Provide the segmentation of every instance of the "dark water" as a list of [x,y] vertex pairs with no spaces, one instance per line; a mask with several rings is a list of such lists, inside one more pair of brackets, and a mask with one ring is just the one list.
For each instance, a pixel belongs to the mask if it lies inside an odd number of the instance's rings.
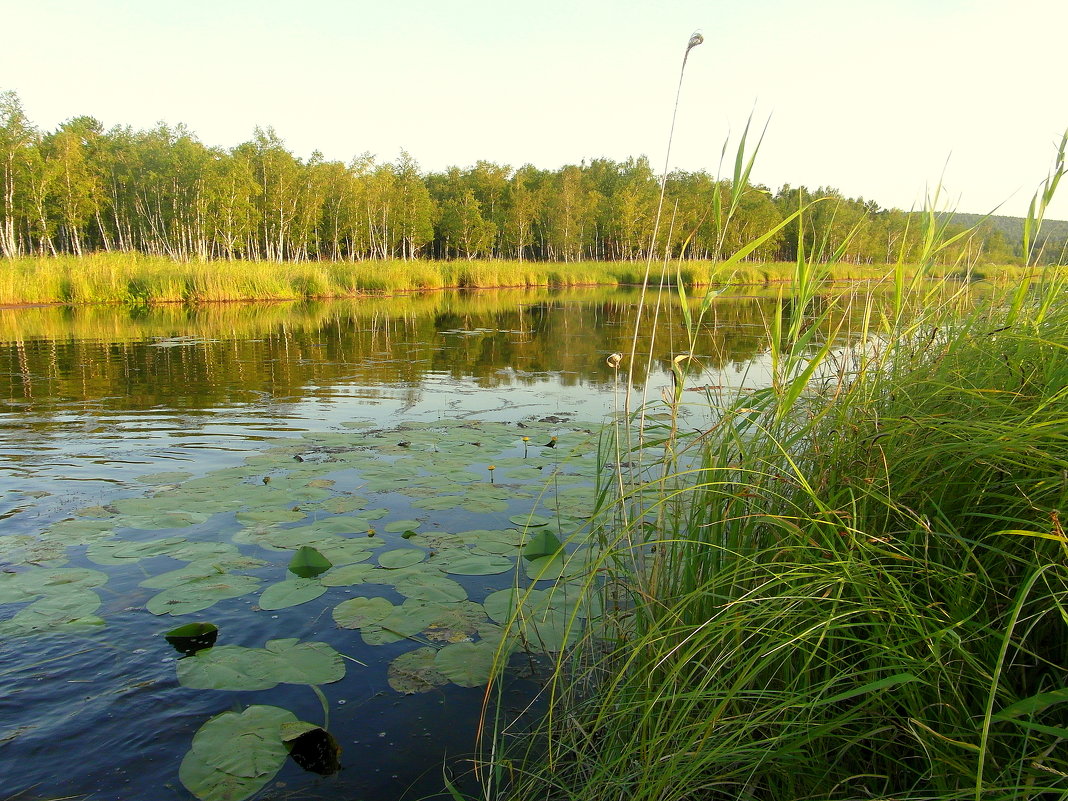
[[[604,360],[615,351],[629,352],[637,313],[633,292],[592,290],[578,292],[439,294],[328,304],[221,306],[199,309],[5,309],[0,316],[0,567],[9,573],[29,569],[22,544],[58,521],[148,491],[139,476],[177,470],[194,478],[235,466],[288,438],[298,442],[313,432],[343,432],[356,419],[379,431],[407,421],[480,420],[515,424],[547,418],[600,422],[620,404],[627,366],[617,373]],[[289,762],[256,798],[386,799],[439,797],[443,767],[461,776],[474,743],[484,691],[451,685],[421,695],[399,695],[386,682],[385,663],[412,646],[408,642],[366,647],[354,631],[336,628],[330,610],[356,589],[337,586],[315,601],[269,613],[256,610],[254,594],[221,602],[203,614],[161,619],[144,608],[153,591],[139,586],[144,577],[174,568],[167,556],[144,560],[132,569],[93,564],[82,546],[68,548],[66,567],[84,566],[107,573],[99,631],[0,637],[0,798],[192,799],[178,779],[178,767],[195,731],[211,716],[250,704],[282,705],[303,720],[322,720],[321,704],[309,686],[285,685],[266,691],[189,690],[176,683],[174,653],[158,634],[188,620],[229,619],[231,640],[253,647],[278,636],[325,642],[368,666],[348,662],[345,679],[322,687],[342,751],[342,772],[321,778]],[[684,424],[699,427],[708,421],[705,387],[761,386],[767,382],[765,323],[776,307],[770,296],[717,299],[694,346],[700,364],[691,368]],[[648,311],[640,321],[633,398],[655,398],[671,384],[670,359],[690,349],[677,307],[667,303],[656,317]],[[218,514],[179,531],[191,540],[209,541],[233,523]],[[521,709],[537,689],[534,680],[516,677],[503,700],[507,712]],[[471,599],[509,585],[507,575],[465,578]],[[272,563],[261,574],[283,569],[289,556],[243,545],[242,550]],[[408,515],[404,499],[386,494],[376,502]],[[0,624],[25,604],[0,602]],[[508,512],[524,512],[523,503],[512,502]]]

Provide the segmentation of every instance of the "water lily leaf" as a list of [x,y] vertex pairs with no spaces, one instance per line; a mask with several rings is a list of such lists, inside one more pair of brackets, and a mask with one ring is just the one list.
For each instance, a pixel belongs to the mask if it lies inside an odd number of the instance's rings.
[[319,543],[317,547],[324,557],[336,565],[347,565],[367,561],[375,550],[381,547],[386,543],[364,537],[350,539],[340,538],[326,542]]
[[390,569],[397,569],[411,566],[423,561],[427,553],[419,549],[407,548],[401,548],[379,554],[378,561],[382,567]]
[[274,674],[280,683],[301,684],[325,684],[337,681],[345,676],[343,657],[325,642],[302,642],[295,638],[268,640],[264,649],[274,654],[278,659]]
[[318,598],[326,592],[327,588],[318,579],[298,578],[285,580],[272,585],[261,594],[258,604],[261,609],[271,611],[287,608],[302,604]]
[[560,541],[549,529],[545,528],[532,534],[523,549],[523,555],[526,560],[536,560],[540,558],[552,556],[560,552],[563,546]]
[[408,530],[417,530],[422,524],[422,522],[418,520],[401,520],[389,522],[384,528],[384,531],[392,533],[401,532]]
[[401,594],[412,599],[431,602],[445,602],[466,600],[467,592],[459,583],[443,577],[428,575],[412,575],[399,579],[395,584],[396,590]]
[[209,608],[219,601],[248,594],[258,588],[261,579],[255,577],[229,574],[196,579],[191,580],[163,590],[148,601],[146,607],[151,613],[159,615],[167,614],[174,615],[186,614]]
[[344,601],[333,610],[333,618],[338,625],[344,628],[354,629],[377,623],[386,618],[394,610],[394,605],[385,598],[377,597],[358,597]]
[[366,582],[374,567],[366,564],[352,564],[335,568],[320,578],[322,584],[329,587],[358,585]]
[[304,579],[312,578],[330,569],[334,565],[322,553],[310,546],[302,546],[291,559],[288,567],[289,571]]
[[457,495],[443,495],[435,497],[425,498],[416,500],[411,503],[412,507],[435,511],[451,510],[460,506],[464,501],[464,497]]
[[134,479],[144,484],[155,485],[175,484],[192,477],[191,473],[179,471],[173,471],[169,472],[163,472],[139,476]]
[[180,626],[164,633],[165,640],[178,652],[188,655],[196,653],[197,651],[213,647],[217,640],[218,628],[215,624],[208,622],[196,622]]
[[537,515],[528,514],[512,515],[509,520],[516,525],[521,527],[530,528],[545,526],[552,522],[551,519]]
[[432,642],[451,643],[469,641],[477,634],[480,625],[487,622],[486,609],[480,604],[468,601],[446,604],[438,604],[432,621],[422,629],[423,635]]
[[241,713],[225,712],[210,719],[193,735],[192,750],[207,765],[232,776],[249,778],[267,775],[272,777],[285,761],[287,751],[281,737],[281,725],[298,720],[292,712],[274,706],[252,705]]
[[137,515],[124,514],[113,521],[114,525],[143,530],[159,530],[188,527],[204,523],[209,518],[208,514],[183,510],[153,510],[149,513]]
[[564,552],[559,552],[554,555],[536,558],[525,562],[524,566],[527,577],[533,581],[542,580],[556,580],[561,576],[565,563]]
[[193,656],[177,661],[177,673],[179,684],[194,689],[243,690],[269,689],[280,683],[299,684],[323,684],[337,681],[344,677],[344,664],[339,654],[331,646],[321,642],[301,642],[295,639],[269,640],[264,648],[250,648],[234,645],[219,646],[199,651]]
[[355,496],[342,495],[333,497],[325,500],[321,503],[322,508],[327,511],[336,514],[342,514],[354,511],[360,509],[369,502],[366,498]]
[[89,589],[105,584],[109,578],[105,573],[87,568],[35,568],[27,571],[16,573],[0,573],[0,603],[10,603],[28,601],[38,596],[60,594],[77,589]]
[[256,793],[272,780],[274,773],[269,773],[253,777],[241,777],[226,773],[210,765],[197,755],[194,750],[186,752],[179,769],[179,778],[182,784],[195,796],[203,801],[243,801]]
[[508,509],[508,504],[505,500],[487,499],[467,499],[461,504],[461,508],[467,511],[478,514],[489,514],[503,512]]
[[225,557],[217,560],[209,558],[193,561],[184,567],[162,573],[140,582],[140,586],[153,589],[165,589],[195,580],[224,575],[234,570],[243,570],[264,567],[267,563],[262,560],[238,555],[234,557]]
[[257,524],[267,524],[293,522],[297,522],[304,519],[307,515],[304,511],[290,508],[246,510],[238,512],[235,517],[237,521],[246,525]]
[[282,726],[282,737],[291,758],[304,770],[325,776],[335,774],[340,768],[340,756],[341,750],[335,738],[323,728],[301,721],[295,724],[289,723]]
[[461,642],[445,646],[435,656],[434,666],[452,682],[464,687],[482,687],[488,682],[493,670],[497,651],[496,645],[488,641],[481,641],[476,643]]
[[100,597],[92,590],[80,588],[73,588],[64,592],[46,596],[17,612],[9,621],[14,630],[28,633],[55,628],[69,624],[83,622],[94,623],[100,619],[90,617],[101,604]]
[[502,556],[480,555],[464,550],[462,551],[450,551],[440,552],[427,562],[449,573],[461,575],[491,575],[506,572],[514,568],[515,564],[512,559]]
[[439,671],[434,664],[437,651],[430,647],[423,647],[402,654],[391,662],[387,671],[387,680],[391,687],[398,692],[405,694],[428,692],[435,688],[449,683],[449,678]]

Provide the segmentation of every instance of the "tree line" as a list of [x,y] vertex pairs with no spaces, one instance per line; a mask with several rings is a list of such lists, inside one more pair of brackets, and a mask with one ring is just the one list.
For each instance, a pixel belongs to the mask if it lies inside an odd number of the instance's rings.
[[[526,164],[518,168],[481,161],[470,167],[425,173],[407,151],[390,163],[366,153],[348,163],[326,160],[318,151],[306,160],[293,155],[272,129],[257,129],[250,140],[228,149],[207,146],[183,125],[160,124],[146,131],[120,125],[107,130],[92,116],[73,117],[52,131],[41,131],[27,117],[15,92],[0,93],[0,256],[75,254],[97,251],[137,252],[183,259],[325,260],[494,258],[549,261],[644,260],[649,254],[660,204],[660,181],[644,156],[619,162],[601,157],[549,171]],[[738,188],[703,171],[669,174],[655,248],[679,258],[718,259],[789,220],[748,256],[755,261],[793,261],[800,247],[814,257],[862,264],[906,260],[922,243],[922,225],[915,213],[883,208],[874,201],[845,197],[834,189],[783,186],[776,191],[740,180]],[[992,224],[981,223],[975,236],[963,238],[941,253],[947,261],[963,255],[1002,265],[1020,261],[1020,246]],[[1049,262],[1064,257],[1064,242],[1048,240],[1042,252]]]

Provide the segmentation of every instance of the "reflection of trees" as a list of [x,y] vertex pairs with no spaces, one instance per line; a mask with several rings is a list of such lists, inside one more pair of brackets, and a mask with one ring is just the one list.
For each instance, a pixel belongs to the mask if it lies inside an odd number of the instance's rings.
[[[636,311],[635,294],[617,289],[568,292],[441,293],[329,303],[206,306],[131,310],[108,308],[0,310],[0,396],[45,416],[60,405],[91,402],[99,408],[144,410],[156,407],[195,410],[236,403],[334,396],[341,387],[404,387],[409,402],[418,398],[418,386],[429,373],[474,380],[481,386],[532,385],[552,379],[571,385],[610,385],[615,377],[604,356],[615,351],[629,352]],[[716,299],[697,338],[698,370],[743,363],[766,350],[765,323],[776,310],[776,300],[769,296]],[[666,372],[673,356],[687,349],[676,297],[656,314],[651,370]],[[639,328],[634,382],[643,384],[655,316],[646,311]]]

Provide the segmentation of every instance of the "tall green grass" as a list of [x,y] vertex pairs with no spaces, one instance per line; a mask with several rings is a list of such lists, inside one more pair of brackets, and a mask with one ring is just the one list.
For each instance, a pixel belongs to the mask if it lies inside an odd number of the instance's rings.
[[[593,522],[599,557],[585,589],[605,610],[597,626],[558,659],[544,689],[550,711],[537,734],[512,745],[500,736],[482,769],[484,798],[657,801],[892,799],[1041,799],[1068,798],[1068,542],[1062,520],[1068,512],[1068,309],[1065,280],[1054,272],[1023,280],[1009,291],[977,298],[966,285],[926,281],[930,266],[949,243],[935,213],[930,213],[919,270],[900,263],[886,279],[893,300],[886,304],[844,293],[839,302],[861,304],[860,314],[836,314],[816,303],[816,289],[839,265],[811,265],[802,253],[776,315],[766,323],[772,386],[749,392],[708,391],[712,423],[698,432],[681,428],[685,351],[676,359],[675,390],[605,430],[605,473]],[[1062,155],[1030,217],[1037,222],[1064,168]],[[834,319],[855,322],[851,330],[826,330]],[[703,325],[703,302],[687,323]]]
[[[368,294],[460,288],[557,287],[642,284],[645,265],[635,262],[589,262],[549,263],[501,260],[320,262],[180,261],[137,254],[97,253],[84,256],[32,257],[0,260],[0,305],[53,304],[77,305],[195,303],[246,300],[290,300],[362,296]],[[766,285],[792,280],[794,264],[743,262],[729,264],[695,261],[682,264],[666,281],[692,287],[716,285]],[[889,270],[884,266],[835,265],[828,273],[828,280],[882,280]],[[1007,267],[987,269],[970,277],[998,281],[1040,274],[1036,271]],[[942,270],[939,277],[964,278],[960,270]]]

